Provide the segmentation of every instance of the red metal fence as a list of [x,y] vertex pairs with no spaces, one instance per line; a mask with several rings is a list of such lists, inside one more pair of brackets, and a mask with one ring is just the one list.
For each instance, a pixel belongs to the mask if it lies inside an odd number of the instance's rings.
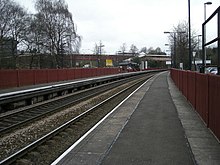
[[175,69],[171,69],[171,76],[174,82],[179,89],[192,105],[204,121],[206,124],[208,126],[220,141],[220,76],[213,75],[207,74],[202,74],[194,72],[188,71],[184,71]]
[[209,76],[209,86],[208,90],[209,90],[208,95],[209,97],[208,96],[209,107],[208,105],[209,111],[208,116],[209,126],[216,136],[220,139],[220,76]]
[[99,76],[114,74],[120,73],[120,69],[118,68],[81,68],[79,69],[48,69],[28,70],[0,70],[0,89],[2,89],[16,87],[46,83],[62,81],[83,78]]

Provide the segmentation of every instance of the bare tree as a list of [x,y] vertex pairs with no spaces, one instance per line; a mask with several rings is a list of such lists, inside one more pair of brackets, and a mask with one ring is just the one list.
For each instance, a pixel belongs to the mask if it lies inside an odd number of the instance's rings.
[[[27,13],[26,12],[21,6],[13,1],[9,0],[1,0],[0,3],[0,45],[5,47],[5,45],[11,50],[9,54],[13,56],[13,67],[17,67],[16,64],[17,52],[17,48],[18,44],[21,44],[24,39],[25,33],[25,25]],[[4,43],[5,40],[8,43]]]
[[[64,0],[37,0],[35,5],[37,12],[36,14],[28,14],[20,5],[16,3],[12,0],[0,0],[0,55],[0,62],[3,55],[13,57],[13,60],[7,60],[13,62],[10,62],[10,66],[15,68],[19,67],[16,62],[16,58],[18,57],[17,48],[25,45],[26,50],[33,55],[31,60],[30,67],[31,69],[33,65],[33,57],[39,57],[38,62],[39,63],[34,65],[41,68],[41,58],[43,54],[47,54],[51,56],[48,61],[51,67],[64,67],[64,55],[74,53],[74,52],[78,53],[81,46],[81,38],[76,32],[75,25],[72,18],[72,14],[69,12],[68,7]],[[7,51],[6,53],[2,51]]]
[[[175,55],[173,60],[176,65],[175,67],[176,67],[180,66],[177,64],[181,63],[185,64],[183,65],[185,69],[189,68],[189,64],[188,49],[189,47],[188,42],[189,44],[188,35],[188,23],[184,21],[185,22],[180,23],[175,27],[173,28],[173,32],[175,33],[170,33],[169,39],[170,41],[171,54]],[[196,37],[191,37],[191,42],[192,50],[194,50],[197,48],[197,44],[198,42]],[[194,32],[193,30],[191,36],[196,36],[195,30]]]
[[136,55],[138,53],[138,49],[133,43],[130,47],[130,52],[134,55]]
[[103,52],[105,52],[103,48],[105,45],[104,46],[101,40],[98,46],[95,42],[94,53],[94,54],[98,55],[102,55]]
[[99,48],[99,46],[95,43],[94,49],[93,52],[95,55],[98,55],[100,51]]
[[123,43],[122,46],[121,46],[119,51],[123,54],[125,54],[127,48],[126,43]]
[[152,47],[151,46],[148,50],[148,54],[152,54],[156,55],[154,54],[159,55],[166,55],[166,53],[162,51],[160,47],[158,47],[155,49]]
[[0,3],[0,41],[2,41],[4,37],[7,37],[11,35],[9,33],[10,29],[10,16],[12,16],[11,12],[12,8],[11,1],[9,0],[1,0]]
[[[30,53],[31,55],[31,60],[29,66],[31,68],[34,66],[38,68],[40,68],[42,67],[41,62],[42,57],[41,59],[43,53],[46,52],[45,48],[47,44],[44,44],[48,42],[44,38],[45,35],[41,29],[41,24],[42,23],[38,22],[37,15],[31,14],[30,13],[28,20],[26,24],[26,32],[27,32],[25,36],[26,37],[24,43],[26,46],[26,51]],[[35,62],[34,64],[34,60],[35,58]]]
[[64,67],[64,55],[66,52],[70,52],[74,51],[79,52],[80,45],[81,41],[81,37],[80,36],[76,34],[76,31],[74,23],[72,18],[72,14],[69,12],[68,7],[64,0],[37,0],[37,1],[35,5],[37,12],[38,10],[37,19],[41,25],[39,26],[42,32],[43,36],[43,40],[47,40],[45,42],[45,47],[55,59],[57,67]]
[[142,52],[146,54],[148,51],[147,52],[147,47],[143,47],[142,49],[141,47],[140,53],[142,53]]
[[[24,41],[26,33],[26,28],[27,14],[25,10],[21,7],[19,5],[15,5],[12,11],[13,17],[11,17],[11,20],[10,31],[12,39],[16,42],[12,42],[12,54],[15,60],[15,63],[19,64],[16,61],[17,56],[18,58],[17,52],[17,48],[20,43],[21,45],[23,41]],[[18,67],[20,66],[15,66]]]

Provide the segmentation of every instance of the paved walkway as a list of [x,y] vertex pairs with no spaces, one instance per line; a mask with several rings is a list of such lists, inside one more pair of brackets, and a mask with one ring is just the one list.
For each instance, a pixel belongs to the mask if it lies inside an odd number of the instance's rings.
[[[75,144],[53,164],[72,164],[76,165],[89,164],[108,164],[145,165],[172,165],[211,164],[220,164],[220,145],[204,125],[199,118],[169,79],[168,72],[158,75],[150,80],[144,85],[121,105],[113,111],[104,121],[82,140],[78,141],[77,145]],[[192,126],[193,122],[198,123],[194,126]]]

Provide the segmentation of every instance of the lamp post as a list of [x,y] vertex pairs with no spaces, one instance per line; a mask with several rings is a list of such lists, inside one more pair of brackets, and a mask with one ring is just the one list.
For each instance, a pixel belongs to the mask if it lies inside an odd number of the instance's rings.
[[[170,59],[171,57],[170,64],[171,69],[173,65],[172,54],[171,46],[170,49],[171,50],[166,50],[166,52],[170,52]],[[169,46],[171,45],[169,44],[165,44],[165,46]]]
[[[201,35],[198,35],[190,37],[193,38],[193,39],[197,37],[198,39],[198,43],[197,50],[194,52],[192,52],[193,60],[194,62],[193,63],[195,67],[195,63],[196,53],[197,51],[197,56],[199,59],[199,37],[203,36]],[[192,63],[192,62],[191,61],[191,63]],[[193,67],[193,69],[194,69],[194,68]]]
[[[102,47],[106,46],[105,45],[104,46],[100,40],[100,45],[98,46],[99,50],[99,53],[101,56],[102,52]],[[101,62],[99,55],[98,56],[98,67],[100,67],[100,60]]]
[[195,58],[196,52],[193,52],[193,59],[194,63],[193,61],[194,65],[194,71],[196,71],[196,67]]
[[198,57],[200,58],[200,57],[199,54],[200,56],[199,50],[200,44],[199,37],[202,37],[202,35],[197,35],[198,39],[198,51],[197,49],[198,53]]
[[173,54],[173,56],[171,51],[171,67],[176,68],[176,33],[178,32],[173,32],[165,31],[164,34],[174,34],[174,49]]
[[183,33],[185,33],[185,31],[177,32],[173,32],[165,31],[164,34],[173,34],[174,36],[174,50],[173,57],[171,54],[171,66],[175,68],[176,68],[176,34]]
[[[206,20],[206,5],[210,5],[213,3],[211,2],[208,2],[204,3],[204,23]],[[204,71],[205,73],[206,65],[206,47],[204,50]],[[204,27],[204,44],[206,44],[206,24]]]
[[189,70],[191,70],[192,58],[191,42],[191,25],[190,10],[190,0],[188,0],[188,24],[189,28],[188,26],[189,36]]
[[105,45],[104,46],[100,40],[99,50],[100,56],[102,53],[102,47],[106,46]]

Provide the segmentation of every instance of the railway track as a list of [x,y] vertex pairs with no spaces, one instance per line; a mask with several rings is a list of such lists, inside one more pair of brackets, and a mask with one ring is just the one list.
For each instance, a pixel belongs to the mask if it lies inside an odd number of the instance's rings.
[[7,114],[0,117],[0,134],[2,135],[5,133],[10,132],[17,128],[20,128],[21,126],[29,123],[51,114],[55,113],[83,101],[84,100],[88,99],[106,91],[128,82],[138,78],[141,76],[137,76],[129,78],[123,80],[119,80],[116,82],[114,82],[91,88],[86,90],[64,96],[63,97],[54,99],[46,102],[47,103],[42,103],[37,105],[33,105],[23,109],[19,111],[15,111]]
[[[102,93],[107,90],[109,90],[126,83],[130,83],[127,87],[120,91],[112,95],[112,96],[91,108],[85,111],[62,125],[43,136],[30,144],[29,144],[13,154],[3,159],[0,164],[41,164],[50,164],[58,156],[64,151],[73,143],[108,113],[141,84],[152,76],[148,74],[147,76],[138,76],[123,80],[97,87],[80,92],[66,96],[61,99],[55,99],[54,101],[50,101],[44,105],[35,106],[31,109],[19,112],[13,113],[8,116],[5,116],[5,122],[10,121],[11,125],[6,125],[2,131],[3,132],[11,132],[7,130],[12,130],[20,127],[20,125],[40,118],[43,116],[56,112],[90,98]],[[34,118],[33,115],[37,115]]]

